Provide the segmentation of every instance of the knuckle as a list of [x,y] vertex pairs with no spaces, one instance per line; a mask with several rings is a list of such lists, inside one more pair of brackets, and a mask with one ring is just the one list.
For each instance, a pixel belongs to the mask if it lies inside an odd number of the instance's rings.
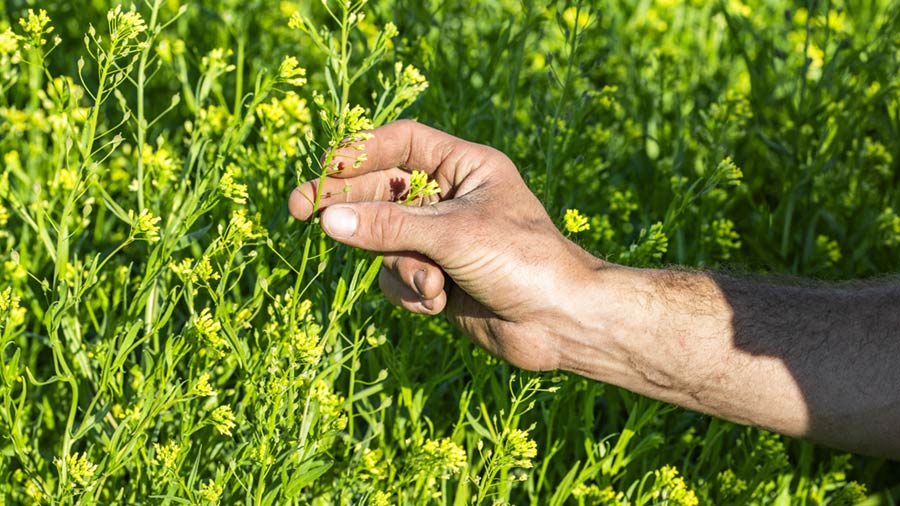
[[489,165],[504,171],[513,171],[518,173],[518,170],[515,164],[509,156],[503,152],[493,147],[486,147],[485,160],[485,165]]
[[414,128],[420,124],[416,121],[411,119],[401,119],[395,121],[395,124],[403,127],[404,128]]
[[382,262],[382,270],[386,269],[392,272],[397,273],[402,269],[401,264],[404,258],[398,255],[384,254]]
[[377,206],[374,211],[372,218],[370,233],[371,238],[378,246],[387,251],[396,250],[400,249],[399,245],[404,225],[404,220],[402,214],[397,212],[392,206]]

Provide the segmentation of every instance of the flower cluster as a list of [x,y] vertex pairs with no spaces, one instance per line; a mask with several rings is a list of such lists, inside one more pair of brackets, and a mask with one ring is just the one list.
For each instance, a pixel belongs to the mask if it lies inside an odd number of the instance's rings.
[[836,240],[822,234],[816,236],[816,250],[824,255],[829,265],[832,265],[838,262],[842,257],[840,246]]
[[259,104],[256,108],[255,113],[262,121],[260,135],[267,145],[272,146],[278,150],[282,156],[293,157],[299,153],[299,141],[312,133],[311,126],[311,113],[306,99],[292,91],[288,91],[282,98],[274,97],[269,101]]
[[704,223],[701,227],[701,231],[703,235],[703,241],[712,245],[716,250],[721,259],[726,260],[730,259],[733,251],[739,250],[741,246],[740,235],[734,229],[734,222],[726,218],[721,219],[717,219],[710,223]]
[[35,13],[33,9],[28,9],[26,17],[19,19],[19,24],[26,33],[25,42],[25,48],[38,48],[46,44],[47,40],[43,37],[53,32],[54,28],[50,24],[51,21],[46,10],[42,9]]
[[352,135],[364,130],[371,130],[375,126],[367,116],[368,111],[360,105],[356,105],[352,108],[346,107],[342,115],[344,125],[347,135],[353,136]]
[[388,492],[378,490],[373,493],[369,501],[372,506],[388,506],[396,503],[392,499],[392,495]]
[[731,157],[725,157],[718,165],[716,169],[716,173],[723,183],[735,186],[740,186],[743,175],[742,171],[734,162]]
[[210,422],[218,433],[223,435],[232,436],[232,431],[236,427],[235,416],[230,405],[219,405],[210,415]]
[[720,494],[724,497],[737,498],[747,491],[748,487],[746,480],[737,478],[733,470],[729,468],[717,474],[716,479],[717,484]]
[[202,73],[210,75],[218,75],[234,71],[236,66],[229,61],[233,55],[233,51],[229,49],[218,48],[214,48],[206,55],[202,57],[200,66]]
[[299,66],[299,63],[296,57],[290,56],[286,56],[282,61],[279,67],[278,74],[278,79],[283,82],[293,86],[300,87],[304,86],[307,82],[306,75],[306,69]]
[[587,217],[583,215],[576,209],[566,209],[564,217],[564,227],[567,233],[574,234],[585,231],[590,229],[590,225]]
[[572,491],[573,497],[582,501],[586,504],[621,504],[626,503],[625,499],[625,495],[622,491],[616,492],[610,485],[602,488],[595,484],[586,485],[582,483],[575,486]]
[[224,196],[237,204],[247,204],[248,193],[247,184],[242,184],[237,182],[236,177],[239,171],[238,167],[233,164],[229,164],[219,182],[219,189]]
[[140,214],[135,219],[133,211],[129,211],[129,216],[132,220],[132,235],[137,238],[141,238],[151,243],[156,242],[160,240],[159,227],[157,224],[162,218],[153,215],[147,208],[141,210]]
[[705,119],[704,126],[712,142],[730,141],[742,135],[747,124],[753,115],[753,110],[745,94],[734,90],[728,90],[720,100],[710,105],[708,110],[701,111],[701,116]]
[[[210,136],[217,136],[223,134],[232,117],[228,109],[220,105],[212,104],[198,111],[198,124],[197,126],[201,133]],[[189,121],[185,126],[186,130],[193,131],[193,126]]]
[[625,251],[620,254],[620,261],[628,265],[638,262],[644,262],[652,260],[660,261],[668,250],[668,238],[664,231],[662,222],[658,222],[651,225],[650,229],[642,228],[639,234],[638,240]]
[[164,38],[159,41],[156,47],[156,52],[162,61],[169,64],[173,63],[173,58],[176,56],[182,55],[186,49],[184,41],[180,39],[172,40]]
[[155,442],[153,446],[155,454],[152,461],[154,465],[160,466],[164,469],[173,469],[181,451],[180,446],[173,440],[164,445]]
[[288,290],[282,295],[277,295],[266,309],[269,317],[267,322],[263,328],[263,332],[269,339],[281,341],[289,355],[291,361],[306,366],[313,366],[318,364],[324,351],[324,344],[321,338],[322,326],[316,322],[311,311],[311,301],[307,300],[295,301],[293,290]]
[[893,177],[894,173],[892,167],[894,159],[887,147],[883,144],[866,136],[863,146],[863,156],[864,160],[862,166],[869,170],[873,170],[888,178]]
[[160,142],[159,148],[154,149],[150,144],[144,144],[142,150],[142,155],[148,171],[151,177],[151,184],[156,188],[162,189],[169,183],[174,181],[179,170],[179,162],[167,147]]
[[317,401],[320,414],[326,423],[325,426],[340,430],[346,427],[347,418],[342,409],[345,402],[343,397],[334,393],[329,384],[323,381],[319,380],[314,382],[310,390],[310,395],[313,400]]
[[79,485],[84,487],[88,486],[91,482],[97,469],[97,465],[91,462],[88,458],[86,453],[76,453],[68,454],[65,459],[67,471],[72,480]]
[[[224,231],[223,238],[225,244],[232,245],[237,248],[243,246],[246,241],[256,239],[264,235],[264,231],[253,222],[247,215],[246,209],[238,209],[233,212],[231,216],[230,222]],[[224,228],[220,223],[219,227],[220,235]],[[255,218],[259,219],[258,214]]]
[[414,475],[426,475],[433,478],[447,479],[460,473],[467,465],[468,459],[465,450],[459,445],[448,438],[429,439],[422,445],[413,460]]
[[216,320],[212,315],[208,307],[202,310],[200,314],[193,317],[192,326],[198,334],[206,340],[218,357],[224,357],[224,351],[227,346],[227,341],[220,335],[221,331],[221,323]]
[[324,350],[324,345],[320,341],[321,326],[311,321],[299,323],[297,323],[290,333],[290,344],[296,356],[302,364],[310,365],[314,365],[318,363]]
[[4,66],[19,63],[21,56],[20,57],[18,42],[19,44],[20,37],[13,32],[11,28],[7,28],[6,30],[0,32],[0,66]]
[[13,292],[12,287],[7,287],[0,292],[0,331],[5,325],[11,328],[19,325],[24,322],[26,311],[21,305],[21,300],[20,296]]
[[186,258],[179,262],[170,262],[169,267],[180,279],[186,282],[189,281],[193,283],[207,283],[212,280],[216,280],[221,277],[213,268],[211,263],[209,257],[205,255],[195,262],[190,258]]
[[219,273],[214,270],[208,256],[202,256],[197,262],[191,274],[191,280],[194,282],[202,282],[206,283],[212,280],[218,280],[220,277]]
[[889,207],[884,209],[878,218],[877,223],[882,236],[882,242],[885,246],[894,247],[900,245],[900,216],[893,208]]
[[384,451],[380,448],[373,449],[369,448],[365,448],[362,454],[359,473],[358,474],[361,479],[368,481],[376,481],[384,478],[387,473],[387,466],[384,460]]
[[214,504],[218,504],[221,496],[224,490],[222,485],[218,484],[212,479],[211,479],[201,484],[198,491],[199,496],[206,502]]
[[678,476],[678,470],[672,466],[667,465],[662,468],[654,472],[655,479],[653,497],[659,500],[660,502],[674,506],[697,506],[699,501],[694,491],[689,488],[682,477]]
[[205,372],[200,375],[197,381],[191,389],[190,394],[202,397],[212,396],[216,395],[216,390],[209,384],[210,376],[209,372]]
[[426,172],[417,170],[413,170],[410,177],[409,189],[403,201],[403,205],[410,205],[418,202],[422,202],[428,197],[440,194],[440,187],[436,180],[430,180]]
[[533,467],[533,460],[537,455],[537,446],[535,441],[529,437],[529,431],[518,429],[513,429],[506,434],[504,444],[504,452],[511,460],[510,466],[514,467],[529,468]]
[[118,5],[113,9],[107,12],[107,20],[109,27],[110,39],[121,41],[126,43],[135,39],[147,30],[147,26],[141,14],[136,11],[134,7],[127,11],[123,11],[122,6]]
[[408,64],[404,66],[402,62],[397,62],[394,67],[395,81],[397,87],[396,96],[397,100],[401,101],[404,105],[412,102],[427,89],[429,84],[424,75],[414,66]]
[[636,211],[639,207],[635,196],[631,190],[615,190],[610,197],[609,208],[610,212],[618,215],[619,219],[623,224],[623,228],[626,233],[630,233],[632,229],[630,221],[632,213]]

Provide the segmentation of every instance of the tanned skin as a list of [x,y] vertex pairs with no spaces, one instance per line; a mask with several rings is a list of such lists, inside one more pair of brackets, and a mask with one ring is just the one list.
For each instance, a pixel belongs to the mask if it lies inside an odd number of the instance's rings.
[[[304,183],[291,194],[288,205],[294,217],[305,221],[313,215],[315,196],[319,194],[323,230],[338,242],[385,254],[379,284],[386,298],[414,313],[443,314],[487,351],[519,367],[532,370],[565,370],[725,419],[815,441],[849,451],[900,459],[900,282],[890,280],[870,285],[801,286],[700,272],[625,268],[596,258],[562,236],[536,197],[528,190],[511,159],[495,149],[466,141],[412,121],[399,121],[373,130],[371,139],[340,150],[327,178]],[[419,207],[397,205],[398,190],[407,187],[412,169],[424,170],[441,185],[440,198]],[[356,168],[353,163],[362,152],[367,158]]]

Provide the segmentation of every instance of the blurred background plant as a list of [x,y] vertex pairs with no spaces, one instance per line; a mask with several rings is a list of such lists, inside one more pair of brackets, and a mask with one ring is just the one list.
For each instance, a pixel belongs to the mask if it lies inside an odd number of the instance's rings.
[[381,260],[329,242],[315,223],[296,223],[287,214],[285,199],[297,182],[318,177],[339,143],[402,114],[509,153],[562,230],[592,252],[613,261],[645,267],[669,264],[842,279],[896,272],[900,266],[896,142],[900,120],[900,8],[888,1],[722,2],[563,0],[546,3],[505,0],[323,2],[148,0],[133,7],[106,1],[40,3],[10,0],[0,12],[0,422],[0,492],[10,503],[245,504],[892,504],[900,493],[897,464],[845,454],[753,429],[742,428],[573,376],[524,374],[484,354],[438,319],[406,315],[369,290]]

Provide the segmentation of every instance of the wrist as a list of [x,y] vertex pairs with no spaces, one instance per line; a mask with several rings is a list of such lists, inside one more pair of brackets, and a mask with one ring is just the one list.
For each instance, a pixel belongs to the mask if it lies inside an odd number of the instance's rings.
[[628,324],[633,325],[636,316],[627,304],[640,280],[640,271],[603,261],[592,257],[593,261],[584,262],[578,269],[573,270],[572,275],[565,284],[563,302],[558,309],[555,320],[555,336],[559,358],[559,369],[604,382],[618,382],[618,376],[628,370],[628,342],[621,337],[628,332],[623,328]]

